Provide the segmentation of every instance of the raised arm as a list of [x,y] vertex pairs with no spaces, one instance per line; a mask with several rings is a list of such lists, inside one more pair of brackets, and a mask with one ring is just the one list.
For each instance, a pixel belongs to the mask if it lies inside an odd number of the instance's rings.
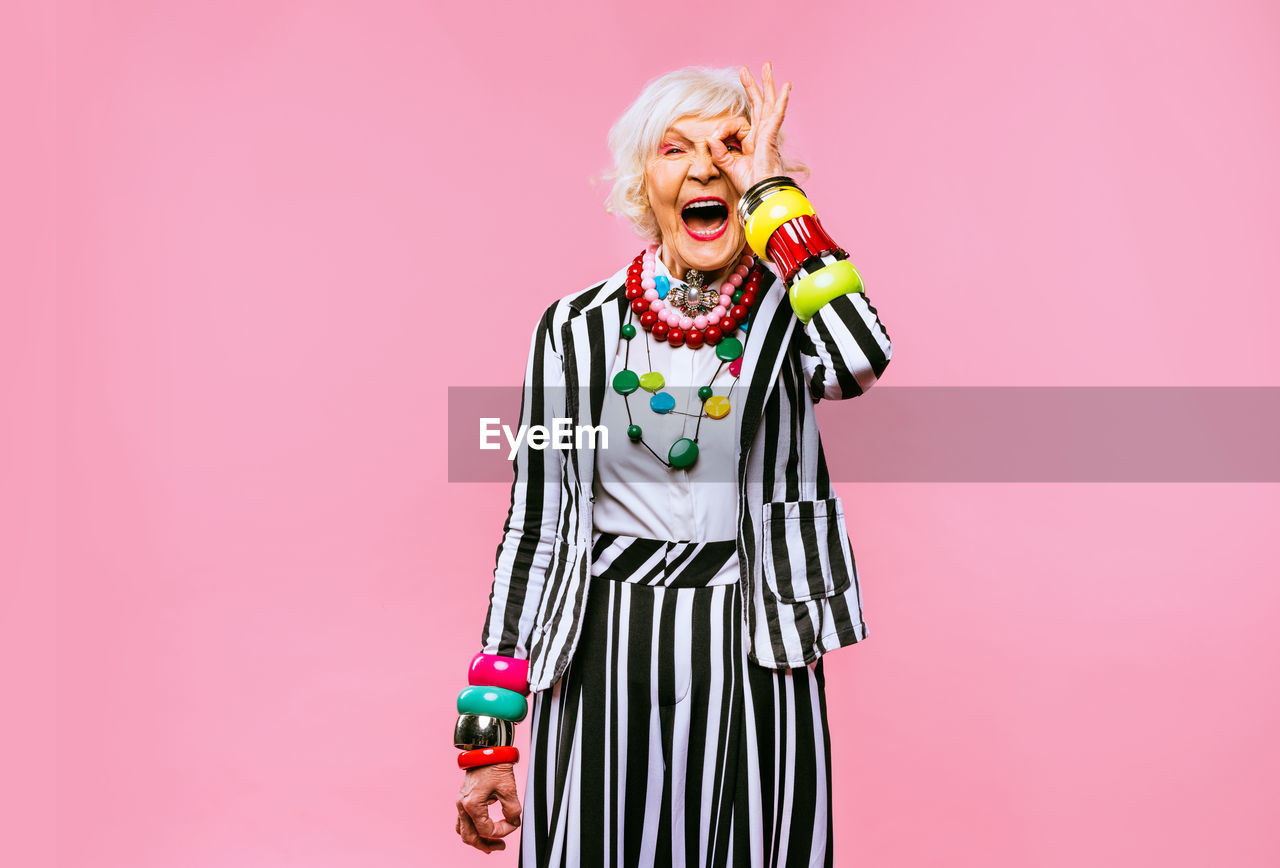
[[[525,436],[514,458],[510,505],[497,553],[488,610],[482,633],[483,652],[527,659],[529,644],[551,558],[558,517],[562,482],[561,449],[531,449]],[[543,314],[532,336],[521,399],[520,425],[544,425],[550,428],[556,415],[563,415],[564,367],[555,342],[555,304]]]
[[[740,79],[751,103],[751,122],[740,119],[717,130],[709,143],[714,161],[729,175],[740,193],[738,212],[750,246],[787,289],[790,302],[803,327],[794,331],[812,400],[849,398],[863,393],[877,381],[893,355],[889,337],[874,308],[867,300],[860,276],[834,241],[825,233],[804,193],[786,174],[779,148],[781,129],[791,91],[790,81],[776,90],[771,63],[765,64],[760,87],[747,67],[740,69]],[[722,141],[731,135],[741,142],[741,150],[732,151]]]

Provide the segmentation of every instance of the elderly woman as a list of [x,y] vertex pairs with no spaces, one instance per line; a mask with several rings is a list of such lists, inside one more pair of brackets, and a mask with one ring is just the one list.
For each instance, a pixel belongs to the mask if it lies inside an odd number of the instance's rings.
[[[615,168],[609,211],[627,215],[648,246],[610,277],[552,303],[533,331],[520,424],[551,427],[558,418],[593,436],[571,438],[569,449],[540,448],[527,437],[514,460],[514,481],[481,642],[459,701],[455,740],[464,774],[456,827],[465,842],[488,852],[519,826],[521,865],[832,865],[831,767],[821,655],[866,638],[860,584],[839,498],[833,493],[814,417],[815,402],[861,395],[884,373],[891,344],[846,253],[826,233],[778,149],[791,85],[777,89],[767,63],[759,86],[749,70],[682,69],[651,81],[610,132]],[[522,813],[513,773],[515,724],[529,717],[528,779]],[[488,806],[497,801],[504,817],[491,820]]]

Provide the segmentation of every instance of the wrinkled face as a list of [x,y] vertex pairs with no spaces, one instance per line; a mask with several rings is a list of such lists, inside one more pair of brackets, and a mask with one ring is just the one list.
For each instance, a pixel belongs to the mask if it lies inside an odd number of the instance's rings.
[[[734,119],[732,114],[708,119],[684,117],[673,123],[661,140],[656,153],[650,156],[646,170],[646,186],[650,205],[655,213],[666,253],[673,254],[680,268],[690,267],[705,271],[715,271],[730,264],[745,249],[745,235],[735,210],[739,195],[730,179],[712,160],[707,140],[718,126]],[[742,148],[734,136],[724,141],[729,152],[740,153]]]

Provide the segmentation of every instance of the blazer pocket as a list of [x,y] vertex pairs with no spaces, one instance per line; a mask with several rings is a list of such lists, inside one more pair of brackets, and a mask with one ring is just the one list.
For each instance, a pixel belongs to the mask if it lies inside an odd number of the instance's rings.
[[551,557],[544,575],[542,593],[536,620],[532,627],[533,642],[530,657],[534,657],[534,649],[540,651],[548,633],[559,623],[565,607],[574,603],[566,593],[562,598],[560,592],[565,582],[572,582],[572,571],[577,568],[579,548],[574,544],[557,537],[553,544]]
[[574,570],[578,568],[578,545],[558,537],[554,541],[551,557],[544,580],[543,597],[538,628],[545,631],[549,629],[557,623],[565,606],[574,604],[567,593],[561,598],[560,591],[566,582],[572,583]]
[[783,603],[801,603],[843,593],[851,584],[853,573],[853,558],[840,499],[833,497],[828,499],[800,501],[775,501],[766,503],[762,531],[762,566],[765,583],[771,592]]

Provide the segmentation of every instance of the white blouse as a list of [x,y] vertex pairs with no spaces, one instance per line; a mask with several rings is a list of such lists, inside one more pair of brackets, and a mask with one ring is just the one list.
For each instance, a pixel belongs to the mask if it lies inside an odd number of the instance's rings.
[[[625,321],[637,326],[633,340],[621,339],[610,373],[600,421],[608,430],[608,448],[595,450],[593,526],[599,532],[666,540],[700,542],[727,540],[736,538],[738,430],[747,391],[708,345],[697,349],[657,341],[637,324],[638,317],[630,313]],[[676,399],[675,409],[663,415],[650,408],[651,393],[642,388],[625,397],[612,388],[613,375],[628,367],[640,376],[652,370],[661,373],[665,382],[662,389]],[[644,442],[665,460],[675,439],[697,436],[698,458],[691,468],[668,468],[640,443],[632,442],[625,434],[630,423],[641,425]],[[702,413],[700,429],[698,417],[703,405],[696,390],[710,384],[716,396],[728,396],[731,410],[721,420]],[[667,270],[660,247],[655,257],[656,274],[667,276],[673,289],[684,284]],[[739,331],[734,335],[746,345],[751,333]]]

